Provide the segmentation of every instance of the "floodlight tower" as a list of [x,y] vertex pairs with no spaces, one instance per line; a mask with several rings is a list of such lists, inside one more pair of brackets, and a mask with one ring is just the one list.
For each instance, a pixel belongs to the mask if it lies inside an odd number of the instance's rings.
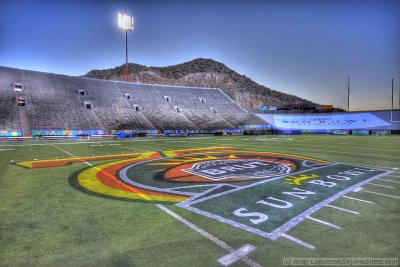
[[128,71],[128,40],[127,42],[128,36],[128,31],[133,31],[134,27],[134,18],[124,14],[118,13],[118,27],[125,31],[126,39],[126,43],[125,41],[126,47],[126,71],[125,69],[126,75],[126,81],[128,81],[128,76],[129,78]]
[[349,113],[350,109],[350,76],[348,76],[348,86],[347,90],[348,88],[347,92],[348,90],[347,95],[347,110]]

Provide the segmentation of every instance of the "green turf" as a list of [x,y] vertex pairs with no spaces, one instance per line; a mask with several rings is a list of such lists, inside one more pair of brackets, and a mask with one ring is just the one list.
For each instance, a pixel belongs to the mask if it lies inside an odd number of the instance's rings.
[[[251,151],[267,151],[295,154],[330,161],[370,165],[385,170],[391,170],[396,177],[382,177],[388,180],[400,181],[400,171],[392,168],[400,168],[400,137],[381,137],[331,136],[318,135],[314,136],[278,136],[292,141],[260,141],[253,138],[273,138],[277,136],[251,136],[195,138],[143,139],[103,141],[75,141],[31,144],[27,143],[0,143],[0,266],[111,266],[219,266],[218,259],[229,253],[152,204],[104,198],[84,193],[71,186],[68,178],[78,171],[89,166],[81,162],[55,168],[29,169],[14,165],[10,161],[40,160],[72,157],[61,150],[76,156],[95,156],[153,151],[229,146]],[[284,238],[271,240],[170,204],[164,204],[168,208],[236,249],[250,243],[258,249],[248,257],[264,266],[281,266],[283,257],[351,257],[398,258],[400,253],[400,199],[363,192],[351,192],[346,195],[374,202],[369,204],[343,198],[337,199],[332,205],[359,212],[360,216],[324,207],[311,216],[341,226],[340,231],[306,219],[287,233],[316,247],[312,251]],[[367,190],[400,197],[400,184],[376,179],[374,183],[394,187],[390,188],[371,185],[363,186]],[[232,266],[246,266],[242,261]],[[95,165],[108,161],[90,162]]]

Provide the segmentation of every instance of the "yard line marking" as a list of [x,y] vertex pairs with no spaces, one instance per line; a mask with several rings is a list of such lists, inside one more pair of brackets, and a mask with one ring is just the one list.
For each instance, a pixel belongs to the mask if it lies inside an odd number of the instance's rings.
[[228,266],[238,261],[245,256],[246,256],[255,250],[257,248],[251,245],[247,244],[237,250],[232,252],[229,254],[218,259],[218,261],[221,265],[226,266]]
[[342,196],[345,198],[354,200],[367,203],[370,204],[374,204],[374,202],[369,201],[361,199],[351,197],[347,196]]
[[338,230],[342,229],[342,228],[336,225],[322,220],[309,216],[306,218],[316,222],[323,224]]
[[375,192],[374,191],[362,190],[362,192],[365,192],[378,195],[384,196],[397,199],[400,199],[400,196],[397,196],[386,194]]
[[[320,144],[316,144],[312,142],[311,141],[310,145],[324,147],[332,147],[337,148],[337,146],[331,145]],[[373,149],[375,150],[384,151],[393,152],[397,152],[397,150],[391,149],[375,148]],[[371,150],[371,148],[367,148],[358,146],[354,146],[354,145],[352,146],[346,146],[346,148],[351,147],[353,147],[357,149]],[[347,143],[339,143],[342,144],[349,144]]]
[[[124,141],[115,141],[111,140],[99,141],[95,140],[91,141],[84,141],[78,140],[75,142],[60,142],[62,141],[57,142],[56,140],[51,140],[57,144],[70,145],[88,144],[99,143],[119,143],[123,142],[123,143],[144,142],[150,142],[166,140],[172,140],[177,138],[175,137],[164,137],[162,138],[154,138]],[[0,144],[0,146],[25,147],[23,146],[51,146],[52,143],[49,142],[49,140],[45,140],[41,141],[47,143],[36,143],[16,144],[9,144],[11,145],[5,144]],[[210,139],[213,137],[187,137],[184,139],[189,139],[193,140],[200,139]]]
[[53,144],[50,145],[59,150],[60,150],[65,153],[73,157],[77,157],[76,156],[58,147]]
[[315,249],[315,246],[312,245],[301,240],[289,235],[285,233],[280,236],[290,240],[307,248],[313,250]]
[[330,206],[329,204],[325,206],[329,207],[339,210],[348,212],[354,214],[358,215],[361,213],[354,211],[343,208],[331,205]]
[[176,219],[180,221],[186,225],[202,235],[216,244],[225,250],[230,251],[228,252],[233,252],[234,250],[233,248],[223,241],[212,235],[207,232],[201,228],[195,225],[166,207],[164,205],[160,204],[155,204],[155,206],[156,206],[170,215]]
[[233,185],[229,184],[219,184],[215,185],[198,185],[188,186],[172,187],[168,189],[182,189],[189,188],[206,187],[211,187],[215,188],[217,186],[221,187],[222,186],[228,186],[233,188],[237,188],[238,186]]
[[150,151],[136,148],[132,148],[124,146],[125,147],[119,147],[122,149],[128,149],[136,151],[148,152]]
[[[270,148],[287,149],[297,150],[308,151],[315,151],[327,153],[350,154],[349,155],[375,156],[377,156],[374,154],[361,153],[351,152],[340,151],[330,150],[324,150],[307,148],[291,147],[274,146],[273,143],[268,143],[268,144]],[[400,158],[400,156],[381,155],[379,155],[379,157],[390,158]],[[250,147],[245,145],[240,145],[240,146],[245,147]]]
[[[180,221],[189,227],[205,237],[216,244],[223,249],[231,253],[236,251],[235,250],[235,249],[223,241],[212,235],[201,228],[192,223],[161,204],[155,204],[155,207],[156,206],[170,215],[176,219]],[[244,256],[240,259],[243,261],[248,265],[254,267],[261,267],[261,265],[247,257],[248,256]]]
[[[70,153],[69,152],[62,149],[58,147],[53,144],[50,145],[57,149],[71,156],[71,157],[78,158],[78,157]],[[92,167],[93,165],[88,162],[82,160],[81,162],[85,163],[87,165]]]
[[399,183],[400,185],[400,181],[396,181],[385,179],[378,179],[380,180],[394,183]]
[[392,170],[392,168],[388,167],[380,166],[376,165],[372,165],[356,163],[335,161],[336,163],[347,164],[353,165],[355,166],[371,168],[385,170],[385,171],[388,170]]
[[400,176],[396,175],[386,175],[388,176],[398,178],[400,178]]
[[397,189],[395,187],[391,186],[384,185],[372,183],[368,183],[366,184],[378,186],[380,187],[384,187],[386,188]]
[[362,190],[362,187],[358,187],[356,188],[351,192],[358,192]]
[[229,184],[218,184],[200,193],[196,194],[181,202],[176,205],[182,207],[186,208],[186,206],[190,205],[192,201],[203,197],[203,195],[206,195],[214,190],[216,190],[224,186],[229,186],[233,188],[239,187],[237,186],[233,186]]

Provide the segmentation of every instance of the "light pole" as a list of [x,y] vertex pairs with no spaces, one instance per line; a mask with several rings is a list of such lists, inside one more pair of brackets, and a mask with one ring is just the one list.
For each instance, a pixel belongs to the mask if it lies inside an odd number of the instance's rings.
[[118,27],[125,31],[126,40],[125,45],[126,43],[126,67],[125,71],[126,77],[126,81],[128,81],[129,74],[128,73],[128,40],[127,42],[128,35],[128,31],[133,31],[134,27],[134,18],[124,14],[118,13]]
[[347,92],[348,90],[347,95],[347,110],[349,113],[350,109],[350,76],[348,76],[348,86],[347,90],[348,88]]

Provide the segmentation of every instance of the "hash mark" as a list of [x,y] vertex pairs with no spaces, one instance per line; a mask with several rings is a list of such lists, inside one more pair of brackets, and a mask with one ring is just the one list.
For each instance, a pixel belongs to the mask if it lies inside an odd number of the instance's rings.
[[280,236],[283,237],[294,242],[307,248],[313,250],[315,249],[315,246],[312,245],[301,240],[289,235],[285,233],[284,233]]
[[365,192],[378,195],[384,196],[397,199],[400,199],[400,196],[396,196],[387,194],[380,193],[366,190],[363,190],[361,191]]
[[344,196],[342,197],[346,198],[358,201],[363,202],[370,204],[374,204],[374,202],[369,201],[361,199],[351,197],[347,196]]
[[307,218],[313,221],[326,225],[335,229],[339,230],[343,229],[341,227],[336,225],[322,220],[309,216]]
[[395,187],[391,186],[384,185],[372,183],[368,183],[366,184],[378,186],[380,187],[384,187],[386,188],[397,189]]
[[358,212],[343,208],[331,205],[327,205],[325,206],[329,207],[339,210],[347,212],[358,215],[361,213]]
[[380,180],[394,183],[399,183],[400,185],[400,181],[396,181],[385,179],[378,179]]

